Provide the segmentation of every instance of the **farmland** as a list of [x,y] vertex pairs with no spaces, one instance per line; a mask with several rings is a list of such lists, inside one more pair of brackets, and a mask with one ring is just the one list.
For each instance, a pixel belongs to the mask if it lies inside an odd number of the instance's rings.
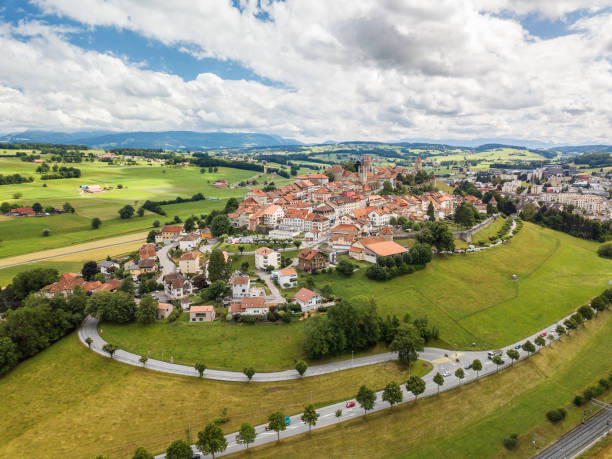
[[[436,258],[426,269],[382,283],[367,279],[363,268],[347,279],[336,272],[312,276],[317,289],[329,284],[335,295],[347,300],[358,297],[375,298],[380,315],[395,314],[401,318],[408,312],[413,318],[425,316],[440,329],[440,337],[446,346],[457,349],[476,348],[491,348],[509,344],[554,322],[601,292],[612,275],[610,263],[596,255],[597,244],[526,223],[510,244],[477,253]],[[160,323],[147,327],[135,325],[102,325],[104,339],[139,354],[149,352],[156,358],[173,356],[176,361],[191,363],[198,358],[205,360],[211,368],[240,369],[249,364],[260,370],[274,370],[292,367],[295,360],[303,357],[303,322],[293,322],[288,325],[257,324],[253,326],[236,326],[218,322],[213,324]],[[232,348],[241,349],[240,353],[227,351]],[[300,284],[305,286],[305,276],[301,276]],[[517,274],[518,280],[512,280],[512,274]]]

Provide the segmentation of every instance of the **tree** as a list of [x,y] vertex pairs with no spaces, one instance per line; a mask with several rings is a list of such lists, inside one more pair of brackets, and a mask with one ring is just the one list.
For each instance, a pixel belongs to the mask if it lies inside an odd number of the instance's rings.
[[99,229],[102,223],[100,219],[101,218],[95,217],[91,220],[91,226],[93,230]]
[[0,337],[0,375],[5,374],[18,364],[18,354],[17,347],[13,341],[8,337]]
[[130,322],[134,319],[136,307],[134,299],[130,294],[123,292],[112,293],[107,291],[98,291],[93,294],[87,302],[86,313],[91,315],[103,322],[120,323],[126,323]]
[[131,276],[126,276],[122,281],[118,289],[118,291],[124,292],[130,295],[134,295],[135,289],[134,283]]
[[63,204],[63,211],[66,213],[74,213],[75,211],[74,207],[69,203],[67,202]]
[[226,214],[232,213],[236,211],[239,207],[239,203],[237,199],[235,198],[230,198],[226,203],[225,207],[223,212]]
[[429,205],[427,210],[427,214],[428,216],[430,221],[435,221],[435,210],[433,205],[431,201],[430,200]]
[[474,359],[472,363],[472,369],[477,372],[477,379],[480,371],[482,370],[482,364],[480,360],[478,359]]
[[138,447],[140,448],[137,448],[132,458],[133,459],[154,459],[154,456],[150,453],[143,447]]
[[463,202],[456,208],[454,216],[454,221],[460,226],[467,228],[473,227],[478,217],[478,212],[471,203]]
[[391,351],[398,352],[399,361],[405,364],[409,365],[418,359],[418,351],[423,351],[424,347],[424,340],[415,326],[411,324],[403,324],[398,327],[394,338],[389,347]]
[[151,230],[148,234],[146,239],[147,243],[153,243],[155,242],[155,238],[159,231],[153,230]]
[[416,243],[410,250],[409,254],[410,258],[410,263],[414,265],[423,265],[429,263],[433,257],[433,253],[430,245],[421,243]]
[[559,337],[559,340],[566,332],[565,328],[563,325],[559,324],[556,328],[555,331]]
[[32,206],[32,210],[37,214],[42,212],[43,210],[43,208],[41,204],[37,202],[35,202]]
[[297,250],[298,248],[298,251],[302,243],[302,241],[298,239],[294,239],[296,240],[293,240],[293,243]]
[[577,312],[571,316],[571,318],[577,326],[582,325],[584,325],[584,318],[580,312]]
[[207,368],[205,364],[201,362],[196,362],[196,363],[194,366],[194,367],[199,374],[202,379],[204,373]]
[[166,459],[192,459],[193,453],[191,448],[185,441],[181,440],[175,440],[168,448],[166,451]]
[[254,368],[250,367],[246,367],[243,369],[243,373],[248,379],[250,381],[255,373],[255,372]]
[[578,309],[578,313],[580,313],[584,319],[585,320],[592,320],[594,316],[594,310],[591,306],[587,305],[583,305]]
[[349,261],[343,258],[338,263],[335,270],[347,277],[352,276],[354,271],[355,266]]
[[121,219],[128,219],[132,218],[135,212],[134,208],[130,205],[125,205],[125,206],[121,208],[118,212],[120,216]]
[[13,279],[12,284],[12,293],[15,300],[20,301],[26,298],[30,293],[39,291],[43,287],[59,280],[59,272],[55,269],[36,268],[31,270],[25,271],[16,275]]
[[91,348],[91,344],[93,343],[93,339],[91,337],[87,337],[85,340],[85,341],[88,346],[88,348],[92,349]]
[[552,334],[548,334],[547,337],[548,341],[550,341],[551,345],[554,340],[555,339],[553,334],[551,333]]
[[248,261],[243,261],[241,265],[241,271],[246,272],[248,272],[250,266]]
[[96,262],[94,261],[89,261],[84,264],[82,268],[81,273],[83,277],[86,281],[90,281],[94,279],[94,278],[100,271],[98,266]]
[[387,384],[384,389],[382,396],[382,400],[388,402],[392,409],[393,405],[402,402],[403,398],[403,394],[400,385],[394,381]]
[[242,423],[239,431],[236,437],[236,442],[239,444],[245,444],[247,449],[249,444],[254,442],[257,434],[254,427],[248,423]]
[[229,234],[231,229],[231,223],[226,215],[216,215],[213,219],[210,225],[211,234],[215,237],[218,237],[224,234]]
[[141,324],[149,324],[154,323],[157,317],[158,307],[159,302],[152,297],[153,296],[147,294],[142,298],[138,307],[135,312],[136,321]]
[[434,375],[433,382],[437,384],[438,388],[437,392],[439,395],[440,388],[444,383],[444,379],[442,375],[438,372]]
[[280,431],[286,431],[285,415],[278,411],[276,411],[268,416],[268,421],[270,429],[274,430],[277,434],[277,440],[280,441]]
[[312,426],[316,425],[317,419],[317,414],[315,409],[313,405],[311,404],[310,404],[305,407],[304,412],[301,417],[301,420],[309,426],[309,433],[311,430]]
[[199,450],[206,454],[211,454],[214,459],[216,453],[223,452],[227,447],[227,441],[222,430],[217,423],[213,422],[207,425],[202,431],[198,432],[198,439],[196,443]]
[[530,354],[534,352],[535,352],[536,349],[533,343],[531,343],[528,339],[526,342],[521,345],[522,349]]
[[492,360],[495,365],[496,363],[496,372],[498,372],[499,368],[499,366],[503,364],[504,362],[501,356],[497,355],[495,356],[494,356]]
[[143,367],[145,366],[147,361],[148,361],[148,357],[143,355],[139,358],[139,362],[142,363]]
[[514,349],[508,349],[506,353],[511,360],[513,366],[514,361],[519,359],[520,357],[518,350]]
[[598,312],[602,312],[603,311],[609,307],[608,303],[604,295],[600,295],[592,300],[591,303],[591,308]]
[[376,396],[375,392],[368,388],[364,385],[362,385],[359,390],[355,398],[360,405],[364,411],[366,413],[374,407]]
[[406,389],[411,392],[415,396],[415,402],[419,395],[425,391],[426,385],[425,381],[421,378],[417,376],[411,376],[406,383]]
[[242,255],[245,249],[246,248],[242,245],[239,245],[238,248],[239,251],[241,255]]
[[537,336],[534,341],[535,345],[539,346],[540,348],[544,346],[545,346],[546,343],[544,338],[541,336]]
[[303,376],[306,371],[308,367],[308,365],[305,361],[301,360],[299,360],[298,362],[297,360],[295,367],[296,371],[301,375],[299,376]]
[[598,256],[605,258],[612,258],[612,242],[607,242],[609,243],[603,244],[598,248],[597,252]]
[[111,359],[113,358],[114,353],[118,350],[118,346],[115,345],[110,343],[108,343],[103,346],[103,350],[109,354]]
[[463,378],[464,380],[465,374],[465,373],[463,369],[462,368],[458,368],[454,373],[457,378],[458,378],[461,382]]
[[226,290],[226,283],[222,280],[217,280],[212,283],[206,291],[206,295],[209,300],[215,301],[223,296]]
[[208,278],[210,282],[214,282],[218,280],[227,280],[229,276],[229,270],[230,264],[225,262],[225,258],[222,252],[217,250],[213,250],[210,255],[210,258],[208,264]]

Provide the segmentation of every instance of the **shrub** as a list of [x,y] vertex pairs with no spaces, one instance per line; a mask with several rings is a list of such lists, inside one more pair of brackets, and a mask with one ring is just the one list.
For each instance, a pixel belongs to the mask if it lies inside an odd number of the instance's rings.
[[175,307],[166,320],[167,323],[171,323],[177,321],[180,316],[182,313],[182,308],[180,307]]
[[47,237],[50,236],[51,232],[51,230],[46,228],[42,230],[42,235],[43,237]]
[[574,405],[578,406],[579,407],[585,404],[585,399],[582,395],[578,395],[576,396],[575,396],[573,401]]
[[506,448],[510,450],[514,448],[515,447],[517,442],[518,436],[518,435],[514,433],[510,435],[510,436],[503,439],[503,443]]
[[255,323],[257,320],[255,316],[247,315],[242,315],[239,317],[239,321],[242,323],[251,325],[255,324]]
[[597,252],[600,257],[607,258],[612,258],[612,242],[609,242],[604,244],[599,247]]
[[558,408],[560,409],[551,410],[546,413],[546,416],[550,422],[555,423],[563,420],[566,416],[566,410],[563,408]]

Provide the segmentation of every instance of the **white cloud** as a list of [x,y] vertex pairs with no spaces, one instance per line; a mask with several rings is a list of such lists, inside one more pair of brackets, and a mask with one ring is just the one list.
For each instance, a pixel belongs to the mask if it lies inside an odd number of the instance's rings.
[[[0,44],[5,58],[0,63],[0,130],[26,127],[129,129],[216,129],[269,132],[309,140],[345,139],[396,139],[404,137],[520,137],[563,142],[611,142],[612,89],[612,14],[600,10],[611,2],[505,0],[441,1],[371,0],[258,2],[243,0],[241,12],[227,0],[175,1],[104,0],[35,0],[45,12],[68,16],[88,26],[111,26],[125,28],[197,56],[236,60],[261,76],[284,84],[275,88],[251,81],[228,81],[211,74],[201,74],[191,82],[162,72],[148,71],[117,57],[83,50],[68,44],[63,36],[70,31],[35,23],[22,23],[18,28],[0,27]],[[549,18],[564,18],[568,13],[584,7],[600,14],[576,22],[574,34],[545,41],[528,35],[516,19],[498,17],[495,13],[509,11],[519,15],[533,12]],[[267,22],[254,17],[264,12],[271,18]]]

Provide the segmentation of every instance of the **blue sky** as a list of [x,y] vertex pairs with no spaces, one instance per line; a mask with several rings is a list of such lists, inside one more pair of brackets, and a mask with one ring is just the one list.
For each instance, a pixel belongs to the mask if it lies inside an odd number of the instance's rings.
[[524,137],[554,143],[610,141],[612,118],[612,0],[533,1],[529,0],[440,0],[436,2],[355,0],[175,0],[171,2],[131,0],[4,0],[0,9],[0,44],[5,62],[0,61],[0,131],[39,129],[165,130],[170,129],[266,132],[305,140],[395,140],[414,137],[424,138]]

